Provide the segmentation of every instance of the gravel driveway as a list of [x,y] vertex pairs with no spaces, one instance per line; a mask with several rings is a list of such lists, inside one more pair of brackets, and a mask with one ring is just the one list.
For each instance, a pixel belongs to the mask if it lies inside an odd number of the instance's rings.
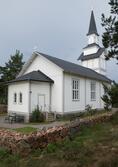
[[45,129],[56,126],[60,126],[66,124],[66,122],[61,122],[63,121],[58,122],[54,122],[50,123],[46,124],[48,123],[44,124],[46,123],[42,124],[30,124],[26,123],[28,124],[24,123],[11,123],[13,124],[5,122],[5,116],[0,116],[0,128],[8,128],[13,129],[27,127],[32,127],[40,129],[47,128]]

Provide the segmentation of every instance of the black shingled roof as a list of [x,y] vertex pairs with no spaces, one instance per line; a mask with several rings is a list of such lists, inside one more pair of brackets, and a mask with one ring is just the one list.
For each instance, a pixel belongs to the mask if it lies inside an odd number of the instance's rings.
[[81,66],[77,64],[73,63],[57,58],[41,53],[37,52],[35,52],[41,55],[51,61],[55,64],[60,67],[64,70],[64,72],[77,75],[84,77],[93,79],[102,81],[107,82],[111,82],[111,80],[103,75],[100,74],[96,72],[95,71],[85,67]]
[[90,21],[89,30],[87,35],[95,34],[99,36],[99,33],[98,35],[96,24],[94,14],[92,10],[91,14],[91,18]]
[[35,81],[46,82],[50,82],[54,83],[55,82],[43,73],[40,71],[33,71],[31,72],[26,74],[21,76],[22,77],[19,77],[13,80],[8,82],[9,83],[17,82],[26,81]]
[[86,60],[92,59],[99,58],[101,55],[105,50],[105,48],[99,48],[98,52],[93,54],[88,55],[84,55],[84,53],[82,53],[78,59],[79,60],[83,61]]

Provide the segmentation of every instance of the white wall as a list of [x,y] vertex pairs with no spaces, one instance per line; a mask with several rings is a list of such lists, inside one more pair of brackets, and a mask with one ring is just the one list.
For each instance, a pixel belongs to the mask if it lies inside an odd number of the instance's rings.
[[82,66],[95,70],[99,69],[99,59],[97,57],[96,59],[92,59],[88,60],[82,62]]
[[96,34],[92,34],[88,36],[88,44],[90,44],[94,43],[99,44],[99,38]]
[[97,53],[97,52],[99,48],[98,46],[94,46],[94,47],[89,48],[91,47],[87,48],[86,48],[82,51],[84,52],[84,56],[92,54]]
[[[8,86],[8,112],[11,112],[28,114],[29,108],[29,83],[21,82],[23,83],[14,83]],[[21,92],[23,96],[23,102],[21,105],[19,102],[19,93]],[[14,93],[17,93],[17,103],[14,103]]]
[[[99,109],[104,107],[104,104],[102,100],[101,99],[102,95],[103,97],[104,92],[103,87],[101,82],[97,81],[96,82],[96,99],[95,101],[91,101],[91,99],[90,92],[91,94],[90,88],[91,80],[89,79],[87,79],[80,77],[67,74],[65,74],[64,77],[64,112],[73,112],[85,110],[85,106],[89,104],[90,106],[91,104],[92,108],[97,108]],[[80,97],[79,101],[73,101],[72,98],[72,80],[73,78],[81,80],[80,81]]]
[[62,69],[47,59],[42,56],[38,55],[29,67],[25,73],[25,74],[31,72],[31,71],[35,71],[39,70],[41,71],[53,80],[54,80],[54,84],[52,86],[52,94],[51,98],[52,104],[52,111],[63,112],[63,73]]
[[40,95],[44,95],[45,97],[45,111],[49,111],[50,101],[50,83],[40,82],[32,82],[31,85],[31,112],[37,107],[38,103],[38,96]]
[[88,104],[92,106],[93,109],[98,108],[99,109],[104,107],[104,104],[102,100],[101,99],[102,95],[103,97],[104,92],[103,87],[101,82],[97,81],[96,82],[96,100],[95,101],[91,101],[91,91],[90,84],[91,86],[91,81],[92,80],[88,79],[86,81],[86,102],[87,106]]
[[89,68],[103,75],[106,75],[106,62],[104,57],[102,56],[99,58],[87,60],[81,62],[82,66]]
[[[64,77],[64,112],[71,112],[76,111],[83,110],[85,109],[85,105],[83,104],[85,104],[85,100],[84,96],[85,96],[84,79],[74,76],[67,74],[65,74]],[[80,88],[81,86],[80,93],[80,100],[78,101],[73,101],[72,98],[72,80],[73,78],[78,79],[80,79]]]

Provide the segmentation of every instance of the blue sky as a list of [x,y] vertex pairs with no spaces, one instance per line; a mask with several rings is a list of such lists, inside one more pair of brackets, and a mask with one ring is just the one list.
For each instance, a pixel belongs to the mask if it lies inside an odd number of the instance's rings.
[[[5,0],[0,0],[0,65],[4,65],[4,64],[10,57],[10,55],[14,53],[17,48],[23,53],[25,62],[30,57],[33,51],[39,51],[60,58],[77,63],[77,59],[82,52],[82,48],[87,45],[87,39],[86,35],[88,30],[90,17],[90,13],[92,8],[94,9],[98,31],[101,36],[103,29],[101,23],[101,14],[104,13],[109,16],[109,9],[108,0],[81,0],[83,1],[77,0],[9,0],[11,1]],[[118,81],[118,66],[115,61],[107,62],[108,76],[112,79]]]

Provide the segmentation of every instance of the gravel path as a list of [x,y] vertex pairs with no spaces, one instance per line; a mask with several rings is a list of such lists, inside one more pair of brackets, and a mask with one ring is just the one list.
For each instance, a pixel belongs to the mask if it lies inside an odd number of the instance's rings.
[[13,129],[27,127],[32,127],[40,129],[47,128],[45,129],[56,126],[60,126],[66,124],[66,122],[61,122],[63,121],[58,122],[54,122],[47,124],[48,123],[44,124],[46,123],[42,124],[30,124],[16,123],[11,123],[13,124],[5,122],[5,116],[0,116],[0,128],[8,128]]

